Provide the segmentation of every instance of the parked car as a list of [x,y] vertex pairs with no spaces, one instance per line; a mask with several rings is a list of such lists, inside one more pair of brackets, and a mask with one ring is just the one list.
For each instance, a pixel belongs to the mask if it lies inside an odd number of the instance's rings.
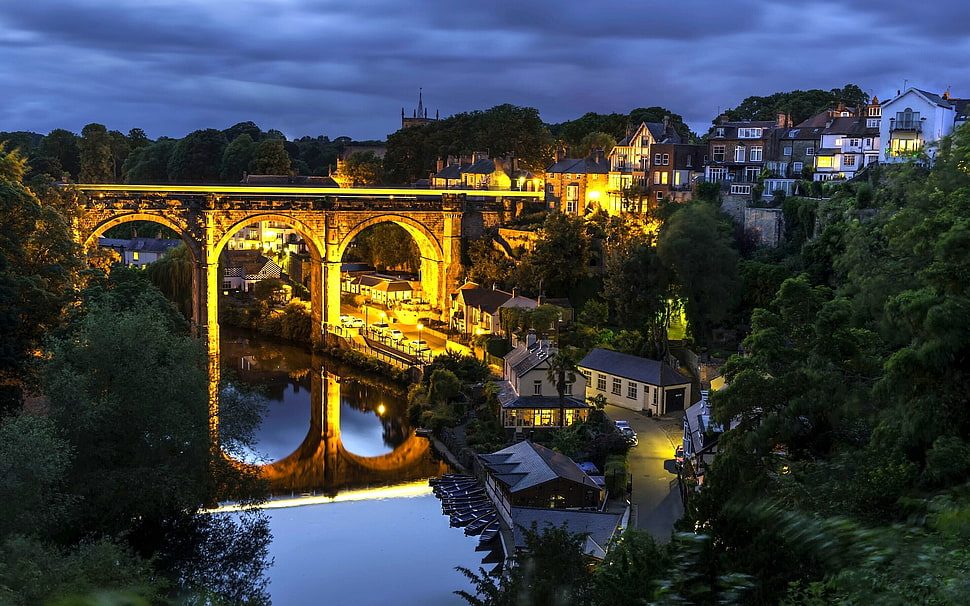
[[350,316],[347,326],[356,328],[360,328],[364,326],[364,320],[358,317]]
[[620,432],[630,447],[638,445],[638,436],[632,428],[626,427],[621,429],[620,428]]
[[387,332],[387,336],[394,342],[399,342],[404,341],[405,337],[402,331],[398,329],[392,329]]
[[389,324],[385,322],[378,322],[370,324],[370,328],[371,330],[379,335],[384,335],[389,328]]
[[629,429],[630,427],[629,423],[627,421],[623,420],[617,420],[616,422],[615,420],[615,425],[618,429],[622,431],[624,428]]

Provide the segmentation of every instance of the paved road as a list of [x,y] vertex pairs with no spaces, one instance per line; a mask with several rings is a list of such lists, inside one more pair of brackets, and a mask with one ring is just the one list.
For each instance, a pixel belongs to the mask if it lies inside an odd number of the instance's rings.
[[638,435],[639,445],[631,449],[628,457],[632,478],[632,488],[631,503],[636,527],[650,532],[658,541],[665,542],[670,540],[674,522],[684,514],[679,491],[673,454],[681,434],[682,421],[679,412],[663,417],[648,417],[642,413],[607,404],[606,413],[613,420],[626,420]]

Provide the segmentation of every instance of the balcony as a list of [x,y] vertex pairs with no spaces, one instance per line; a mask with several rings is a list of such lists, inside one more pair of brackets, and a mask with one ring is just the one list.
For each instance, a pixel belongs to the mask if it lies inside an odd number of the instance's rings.
[[921,133],[925,118],[911,119],[902,119],[890,118],[890,132],[908,132]]

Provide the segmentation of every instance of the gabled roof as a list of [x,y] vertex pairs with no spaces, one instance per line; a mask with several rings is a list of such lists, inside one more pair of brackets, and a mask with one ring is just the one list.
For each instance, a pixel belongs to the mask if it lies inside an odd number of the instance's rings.
[[534,522],[539,532],[548,527],[566,527],[572,534],[588,534],[584,550],[586,555],[599,559],[604,559],[609,542],[617,532],[622,522],[622,514],[596,511],[575,511],[559,509],[512,507],[511,512],[513,524],[513,541],[517,550],[526,548],[524,529],[530,529]]
[[462,168],[461,173],[481,174],[493,174],[496,170],[495,163],[490,159],[484,159],[484,158],[475,162],[470,166]]
[[500,290],[483,288],[476,285],[467,289],[467,285],[460,287],[457,295],[460,300],[465,306],[478,308],[490,314],[494,314],[502,304],[512,298],[512,294]]
[[[656,386],[660,386],[660,371],[661,363],[658,361],[595,347],[577,366],[581,369],[588,369]],[[690,384],[691,380],[669,366],[664,365],[663,384],[667,386]]]
[[544,348],[540,340],[528,346],[526,346],[520,343],[517,347],[502,357],[510,369],[516,376],[520,377],[539,366],[546,361],[548,357],[554,354],[555,350]]
[[547,169],[546,173],[573,174],[608,174],[610,171],[610,164],[608,159],[601,156],[596,157],[576,158],[567,158],[555,163]]
[[599,491],[598,485],[570,458],[533,442],[527,440],[490,454],[479,455],[479,459],[490,474],[498,481],[504,483],[512,494],[557,479],[564,479]]

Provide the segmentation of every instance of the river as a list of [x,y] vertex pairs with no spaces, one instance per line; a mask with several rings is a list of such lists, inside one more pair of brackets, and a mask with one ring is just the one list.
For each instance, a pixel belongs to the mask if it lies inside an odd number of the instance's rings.
[[269,552],[275,562],[269,573],[271,595],[274,606],[292,606],[323,603],[358,606],[455,605],[466,603],[452,592],[471,589],[470,582],[454,568],[460,566],[477,571],[485,553],[475,550],[479,539],[465,536],[460,528],[451,528],[426,480],[450,468],[428,451],[423,438],[414,438],[406,419],[406,397],[402,390],[375,377],[369,377],[329,364],[300,347],[264,340],[231,330],[222,331],[222,365],[224,375],[262,388],[268,412],[258,433],[254,458],[279,468],[269,515],[274,539]]

